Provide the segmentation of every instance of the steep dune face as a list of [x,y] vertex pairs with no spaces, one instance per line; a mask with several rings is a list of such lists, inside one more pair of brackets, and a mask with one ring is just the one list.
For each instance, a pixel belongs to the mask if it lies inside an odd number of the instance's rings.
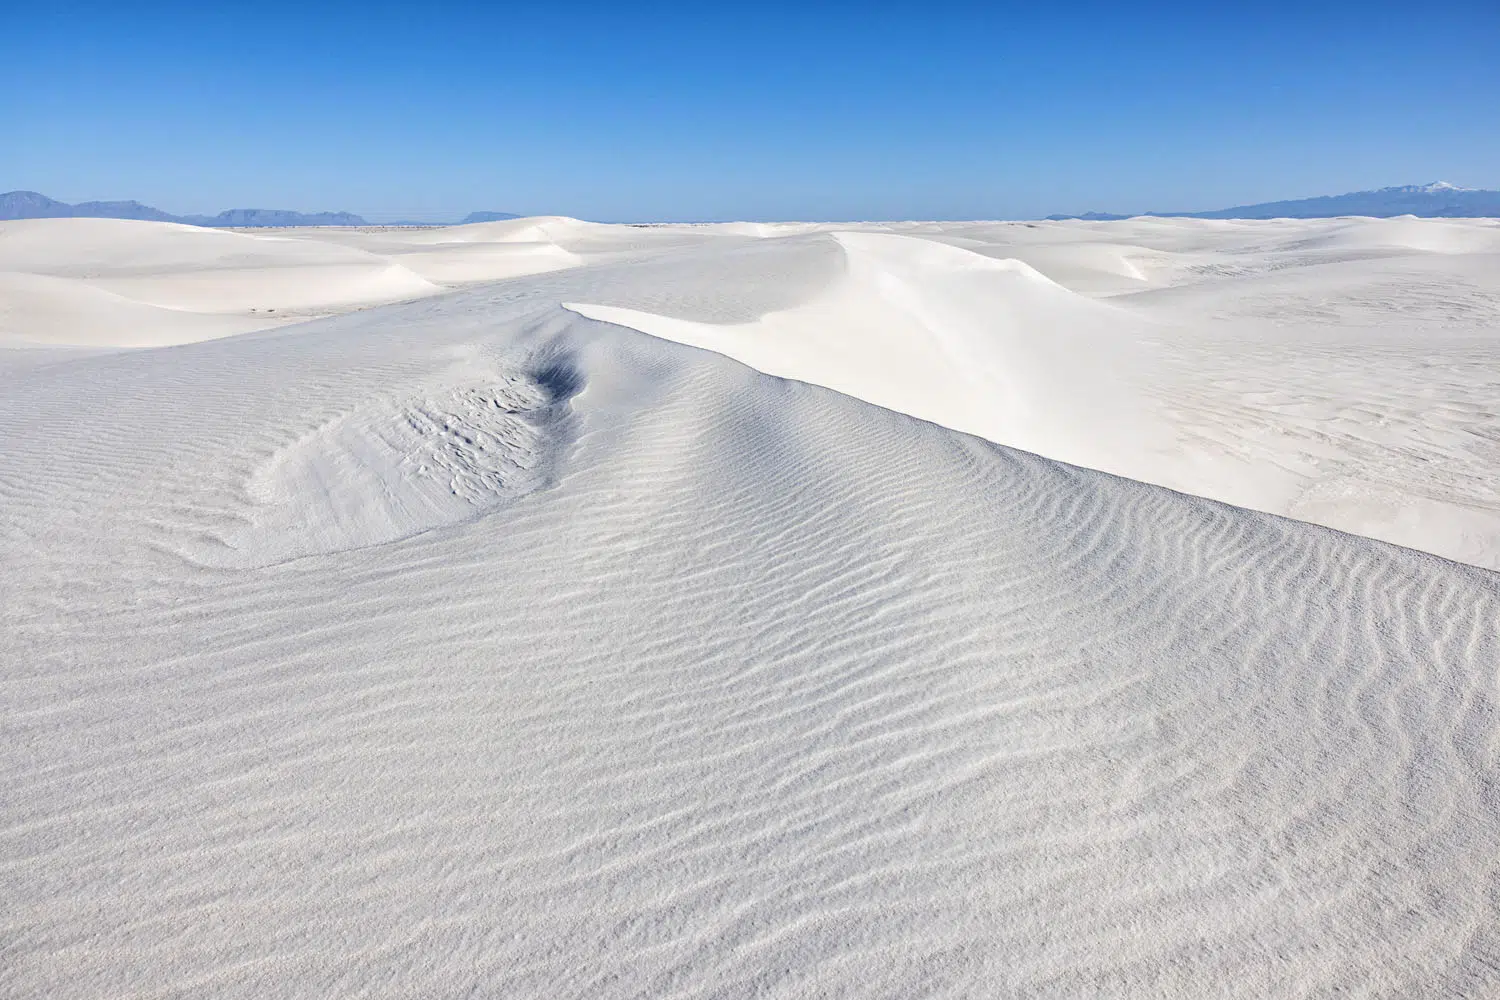
[[[539,279],[534,297],[489,288],[253,336],[34,366],[0,391],[0,551],[8,624],[0,634],[0,701],[7,732],[0,774],[7,952],[0,983],[12,995],[188,994],[262,998],[323,993],[528,996],[1115,996],[1486,995],[1499,989],[1496,934],[1497,576],[1418,553],[1079,469],[559,309],[549,289],[578,299],[582,272]],[[953,292],[980,295],[950,257],[874,241],[862,279],[919,318],[900,277],[925,266]],[[1022,268],[964,261],[973,273],[1050,297],[1057,292]]]
[[579,314],[729,355],[764,372],[823,385],[870,402],[993,440],[1083,465],[1140,476],[1152,450],[1170,448],[1171,431],[1133,389],[1153,363],[1148,345],[1149,325],[1137,317],[1070,292],[1020,261],[995,259],[941,243],[899,235],[847,232],[834,235],[845,256],[845,274],[811,302],[735,326],[698,323],[616,307],[568,303]]
[[[1492,486],[1500,414],[1493,406],[1500,294],[1490,254],[1459,251],[1490,239],[1491,226],[1414,220],[1349,220],[1281,225],[1148,220],[1108,229],[1111,242],[1091,242],[1085,229],[996,225],[907,227],[898,235],[860,231],[831,234],[843,254],[844,269],[795,305],[733,322],[708,321],[596,299],[568,303],[580,314],[723,353],[771,374],[808,381],[990,440],[1201,496],[1324,524],[1489,567],[1500,567],[1500,512]],[[1064,285],[1097,290],[1108,267],[1138,290],[1090,298]],[[1057,276],[1051,281],[1031,265],[1001,257],[1012,249]],[[1123,235],[1149,239],[1152,246],[1121,250]],[[1163,249],[1180,229],[1178,252]],[[807,238],[777,240],[788,249]]]

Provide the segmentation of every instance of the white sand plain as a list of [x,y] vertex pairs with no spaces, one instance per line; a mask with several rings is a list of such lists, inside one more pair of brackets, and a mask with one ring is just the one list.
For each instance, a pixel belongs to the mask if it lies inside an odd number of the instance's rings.
[[159,224],[76,219],[0,223],[0,994],[7,997],[1500,996],[1500,225],[1489,221],[1375,220],[624,227],[547,218],[448,229],[222,232]]

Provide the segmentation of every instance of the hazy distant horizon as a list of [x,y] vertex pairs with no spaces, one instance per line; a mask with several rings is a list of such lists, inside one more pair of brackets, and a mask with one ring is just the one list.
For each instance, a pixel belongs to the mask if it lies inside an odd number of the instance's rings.
[[1052,215],[1080,215],[1095,212],[1141,215],[1180,213],[1210,213],[1236,206],[1343,196],[1443,181],[1465,190],[1500,191],[1500,180],[1488,183],[1453,182],[1451,178],[1432,178],[1423,180],[1397,179],[1373,187],[1276,194],[1262,202],[1243,198],[1218,204],[1149,206],[1125,213],[1099,198],[1083,207],[1056,206],[1034,214],[976,214],[945,216],[894,215],[880,216],[834,215],[776,216],[731,212],[713,217],[646,217],[640,216],[594,217],[559,211],[546,206],[534,209],[497,200],[492,204],[468,206],[442,214],[394,210],[373,210],[339,202],[321,204],[302,198],[290,203],[260,203],[249,197],[231,198],[226,202],[186,211],[171,202],[160,203],[126,192],[102,195],[87,193],[68,197],[48,189],[0,183],[4,191],[34,191],[70,204],[135,201],[177,216],[211,216],[227,210],[266,209],[308,213],[349,213],[362,217],[371,225],[389,225],[403,222],[442,225],[458,224],[467,216],[480,212],[501,212],[524,216],[558,215],[611,224],[708,224],[738,221],[765,222],[862,222],[911,220],[982,221],[1017,221],[1040,220]]
[[[556,213],[478,209],[457,218],[384,217],[337,210],[290,210],[277,206],[240,206],[214,214],[174,215],[135,199],[96,199],[70,204],[34,191],[0,192],[0,220],[73,216],[156,220],[208,226],[267,226],[458,225]],[[1443,218],[1500,218],[1500,191],[1481,189],[1441,181],[1422,185],[1396,185],[1370,191],[1342,193],[1248,205],[1228,206],[1196,213],[1159,210],[1141,214],[1174,217],[1229,218],[1325,218],[1339,216],[1389,217],[1403,215]],[[737,217],[722,219],[596,219],[587,221],[632,225],[653,224],[710,224],[733,221],[767,222],[860,223],[898,220],[848,219],[751,219]],[[1101,211],[1082,213],[1052,213],[1032,219],[1081,218],[1094,221],[1122,219],[1128,216]],[[973,219],[925,221],[989,221]],[[997,219],[993,221],[1028,221],[1023,219]]]

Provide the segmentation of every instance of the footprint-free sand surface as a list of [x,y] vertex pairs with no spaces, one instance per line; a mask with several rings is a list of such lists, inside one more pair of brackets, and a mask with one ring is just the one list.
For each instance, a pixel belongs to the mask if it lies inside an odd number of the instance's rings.
[[1500,983],[1500,224],[1477,220],[606,226],[550,217],[445,229],[228,231],[73,218],[0,224],[0,992],[5,997],[1492,996]]

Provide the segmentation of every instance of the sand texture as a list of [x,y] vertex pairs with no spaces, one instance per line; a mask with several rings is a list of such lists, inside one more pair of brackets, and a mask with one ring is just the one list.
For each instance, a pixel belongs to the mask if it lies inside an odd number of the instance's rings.
[[441,230],[225,231],[71,218],[0,225],[0,997],[130,997],[1486,997],[1500,987],[1500,225],[1411,219],[615,227],[547,217]]

